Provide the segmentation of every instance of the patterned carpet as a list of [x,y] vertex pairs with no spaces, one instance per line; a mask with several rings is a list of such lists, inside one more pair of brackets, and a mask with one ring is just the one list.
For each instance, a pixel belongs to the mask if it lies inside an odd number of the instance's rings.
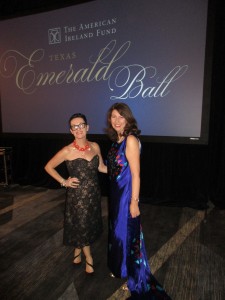
[[[130,295],[120,288],[125,280],[115,279],[110,278],[107,266],[107,198],[102,198],[104,231],[101,237],[92,247],[95,269],[95,276],[88,276],[84,273],[85,263],[78,267],[72,266],[73,249],[62,245],[64,200],[65,189],[52,190],[29,186],[20,186],[14,185],[0,191],[0,300],[31,300],[40,299],[53,300],[88,300],[125,299]],[[165,288],[173,300],[225,300],[225,211],[211,207],[206,211],[189,208],[157,206],[142,203],[141,207],[144,236],[152,272],[158,280]]]

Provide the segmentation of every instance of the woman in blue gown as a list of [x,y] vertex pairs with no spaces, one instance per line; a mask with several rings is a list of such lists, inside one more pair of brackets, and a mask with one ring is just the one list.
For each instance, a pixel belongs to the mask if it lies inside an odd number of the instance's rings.
[[127,278],[127,286],[124,287],[129,289],[131,295],[129,299],[150,299],[154,300],[159,299],[171,299],[164,290],[151,273],[146,254],[140,219],[139,201],[140,183],[140,150],[141,146],[139,138],[140,131],[137,126],[137,123],[128,105],[124,103],[115,103],[109,110],[107,116],[107,131],[109,136],[113,143],[108,153],[107,162],[110,181],[109,218],[109,234],[108,257],[108,265],[113,277],[123,278]]

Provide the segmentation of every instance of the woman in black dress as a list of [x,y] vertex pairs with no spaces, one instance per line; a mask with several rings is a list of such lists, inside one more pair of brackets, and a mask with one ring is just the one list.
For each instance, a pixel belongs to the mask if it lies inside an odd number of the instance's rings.
[[[91,252],[90,245],[98,238],[102,231],[101,198],[100,189],[98,179],[98,172],[107,173],[107,168],[104,164],[98,144],[87,140],[87,134],[89,126],[85,115],[79,113],[71,116],[69,120],[70,132],[74,137],[74,141],[57,152],[53,158],[46,164],[45,169],[51,176],[63,186],[67,188],[66,195],[65,213],[64,222],[64,236],[63,241],[65,245],[70,245],[74,247],[74,257],[73,264],[81,264],[81,254],[82,250],[86,259],[86,273],[93,274],[94,270],[93,265],[93,260]],[[55,168],[65,161],[70,176],[66,180],[61,176]]]

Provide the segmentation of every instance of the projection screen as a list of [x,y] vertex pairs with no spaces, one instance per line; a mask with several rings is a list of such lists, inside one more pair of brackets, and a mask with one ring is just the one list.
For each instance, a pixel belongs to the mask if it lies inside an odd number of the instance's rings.
[[104,134],[107,110],[114,102],[125,102],[131,107],[144,137],[172,140],[181,139],[185,142],[207,143],[208,119],[209,93],[210,84],[205,85],[206,71],[210,63],[206,64],[206,50],[208,1],[196,0],[122,0],[98,0],[90,2],[32,15],[0,21],[0,85],[2,133],[68,133],[67,121],[73,113],[82,112],[87,116],[90,127],[90,134]]

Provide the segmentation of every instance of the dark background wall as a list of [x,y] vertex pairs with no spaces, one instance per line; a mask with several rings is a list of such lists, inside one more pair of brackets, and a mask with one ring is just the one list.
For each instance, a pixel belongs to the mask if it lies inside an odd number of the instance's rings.
[[[188,206],[200,209],[206,208],[209,200],[213,202],[218,208],[225,208],[225,123],[224,119],[225,111],[225,45],[225,23],[223,2],[220,0],[210,2],[210,14],[214,15],[213,50],[213,59],[211,83],[211,103],[210,112],[209,143],[205,145],[193,145],[158,143],[143,142],[143,148],[141,160],[141,199],[146,202],[160,204],[178,206]],[[12,160],[13,182],[24,185],[30,184],[52,188],[58,188],[58,184],[47,175],[43,169],[45,164],[52,155],[62,147],[72,141],[72,135],[59,135],[1,134],[0,147],[12,147],[13,151]],[[31,1],[8,0],[0,2],[0,19],[9,18],[53,9],[90,1],[60,1],[55,0]],[[107,138],[94,137],[102,149],[103,158],[105,158],[110,144]],[[107,176],[100,175],[102,193],[107,195]],[[60,171],[66,174],[65,166],[61,165]]]

